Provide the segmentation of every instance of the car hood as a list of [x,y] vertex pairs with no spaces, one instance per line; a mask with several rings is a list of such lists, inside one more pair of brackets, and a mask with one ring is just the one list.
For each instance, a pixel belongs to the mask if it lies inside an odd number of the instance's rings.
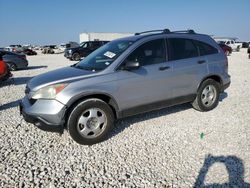
[[73,51],[81,48],[79,45],[78,47],[68,48],[67,47],[66,51],[71,50]]
[[54,84],[61,83],[65,83],[73,82],[71,81],[89,77],[92,75],[96,74],[96,72],[88,71],[89,70],[84,70],[73,67],[64,67],[66,68],[62,68],[39,75],[31,79],[27,84],[27,88],[32,91],[35,91],[43,87]]

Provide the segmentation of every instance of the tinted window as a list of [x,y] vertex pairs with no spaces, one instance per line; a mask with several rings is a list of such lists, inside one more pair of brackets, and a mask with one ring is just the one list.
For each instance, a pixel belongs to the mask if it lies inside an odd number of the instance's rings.
[[97,48],[101,46],[101,42],[93,42],[93,44],[92,42],[90,47]]
[[141,66],[147,65],[161,63],[166,61],[166,57],[165,52],[166,52],[165,48],[165,44],[163,39],[156,39],[158,40],[153,40],[149,42],[147,42],[143,44],[136,49],[127,57],[127,61],[132,61],[139,62]]
[[214,54],[218,53],[218,50],[210,45],[199,41],[195,41],[199,49],[200,54],[201,56],[206,55]]
[[180,38],[170,38],[168,39],[169,53],[169,60],[176,60],[188,58],[197,57],[198,55],[198,51],[192,40],[188,39]]

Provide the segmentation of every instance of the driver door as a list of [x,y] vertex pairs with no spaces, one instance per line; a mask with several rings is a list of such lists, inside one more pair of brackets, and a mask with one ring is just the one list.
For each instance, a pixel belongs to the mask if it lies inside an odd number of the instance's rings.
[[[162,101],[172,98],[172,83],[173,85],[172,76],[173,68],[172,64],[166,61],[166,47],[165,40],[162,38],[148,41],[136,48],[126,59],[123,64],[123,65],[128,61],[134,61],[139,62],[140,66],[137,70],[119,70],[117,73],[117,80],[119,100],[118,102],[122,111],[131,111],[132,114],[137,112],[133,111],[137,108],[138,112],[147,111],[153,108],[157,108],[158,106],[163,105]],[[130,110],[135,109],[132,111]]]

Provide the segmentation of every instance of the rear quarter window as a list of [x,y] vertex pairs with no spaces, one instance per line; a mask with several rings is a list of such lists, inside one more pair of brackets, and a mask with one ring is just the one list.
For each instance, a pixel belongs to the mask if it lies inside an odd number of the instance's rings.
[[218,50],[212,46],[206,43],[199,41],[195,41],[196,44],[199,50],[200,56],[215,54],[219,53],[218,52]]

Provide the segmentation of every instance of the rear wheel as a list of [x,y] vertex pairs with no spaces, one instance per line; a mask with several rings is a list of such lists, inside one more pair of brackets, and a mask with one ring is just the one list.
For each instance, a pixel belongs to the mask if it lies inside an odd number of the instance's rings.
[[113,112],[109,105],[103,101],[102,100],[93,98],[94,99],[88,99],[82,102],[81,102],[74,107],[69,116],[67,125],[69,133],[73,140],[80,144],[90,145],[103,141],[107,137],[108,133],[112,130],[113,126],[114,118]]
[[79,61],[81,57],[79,53],[75,53],[72,55],[72,59],[75,61]]
[[198,92],[196,98],[192,103],[192,105],[196,110],[203,111],[209,111],[213,109],[217,106],[219,101],[220,85],[219,83],[212,79],[208,79],[203,82],[198,90]]

